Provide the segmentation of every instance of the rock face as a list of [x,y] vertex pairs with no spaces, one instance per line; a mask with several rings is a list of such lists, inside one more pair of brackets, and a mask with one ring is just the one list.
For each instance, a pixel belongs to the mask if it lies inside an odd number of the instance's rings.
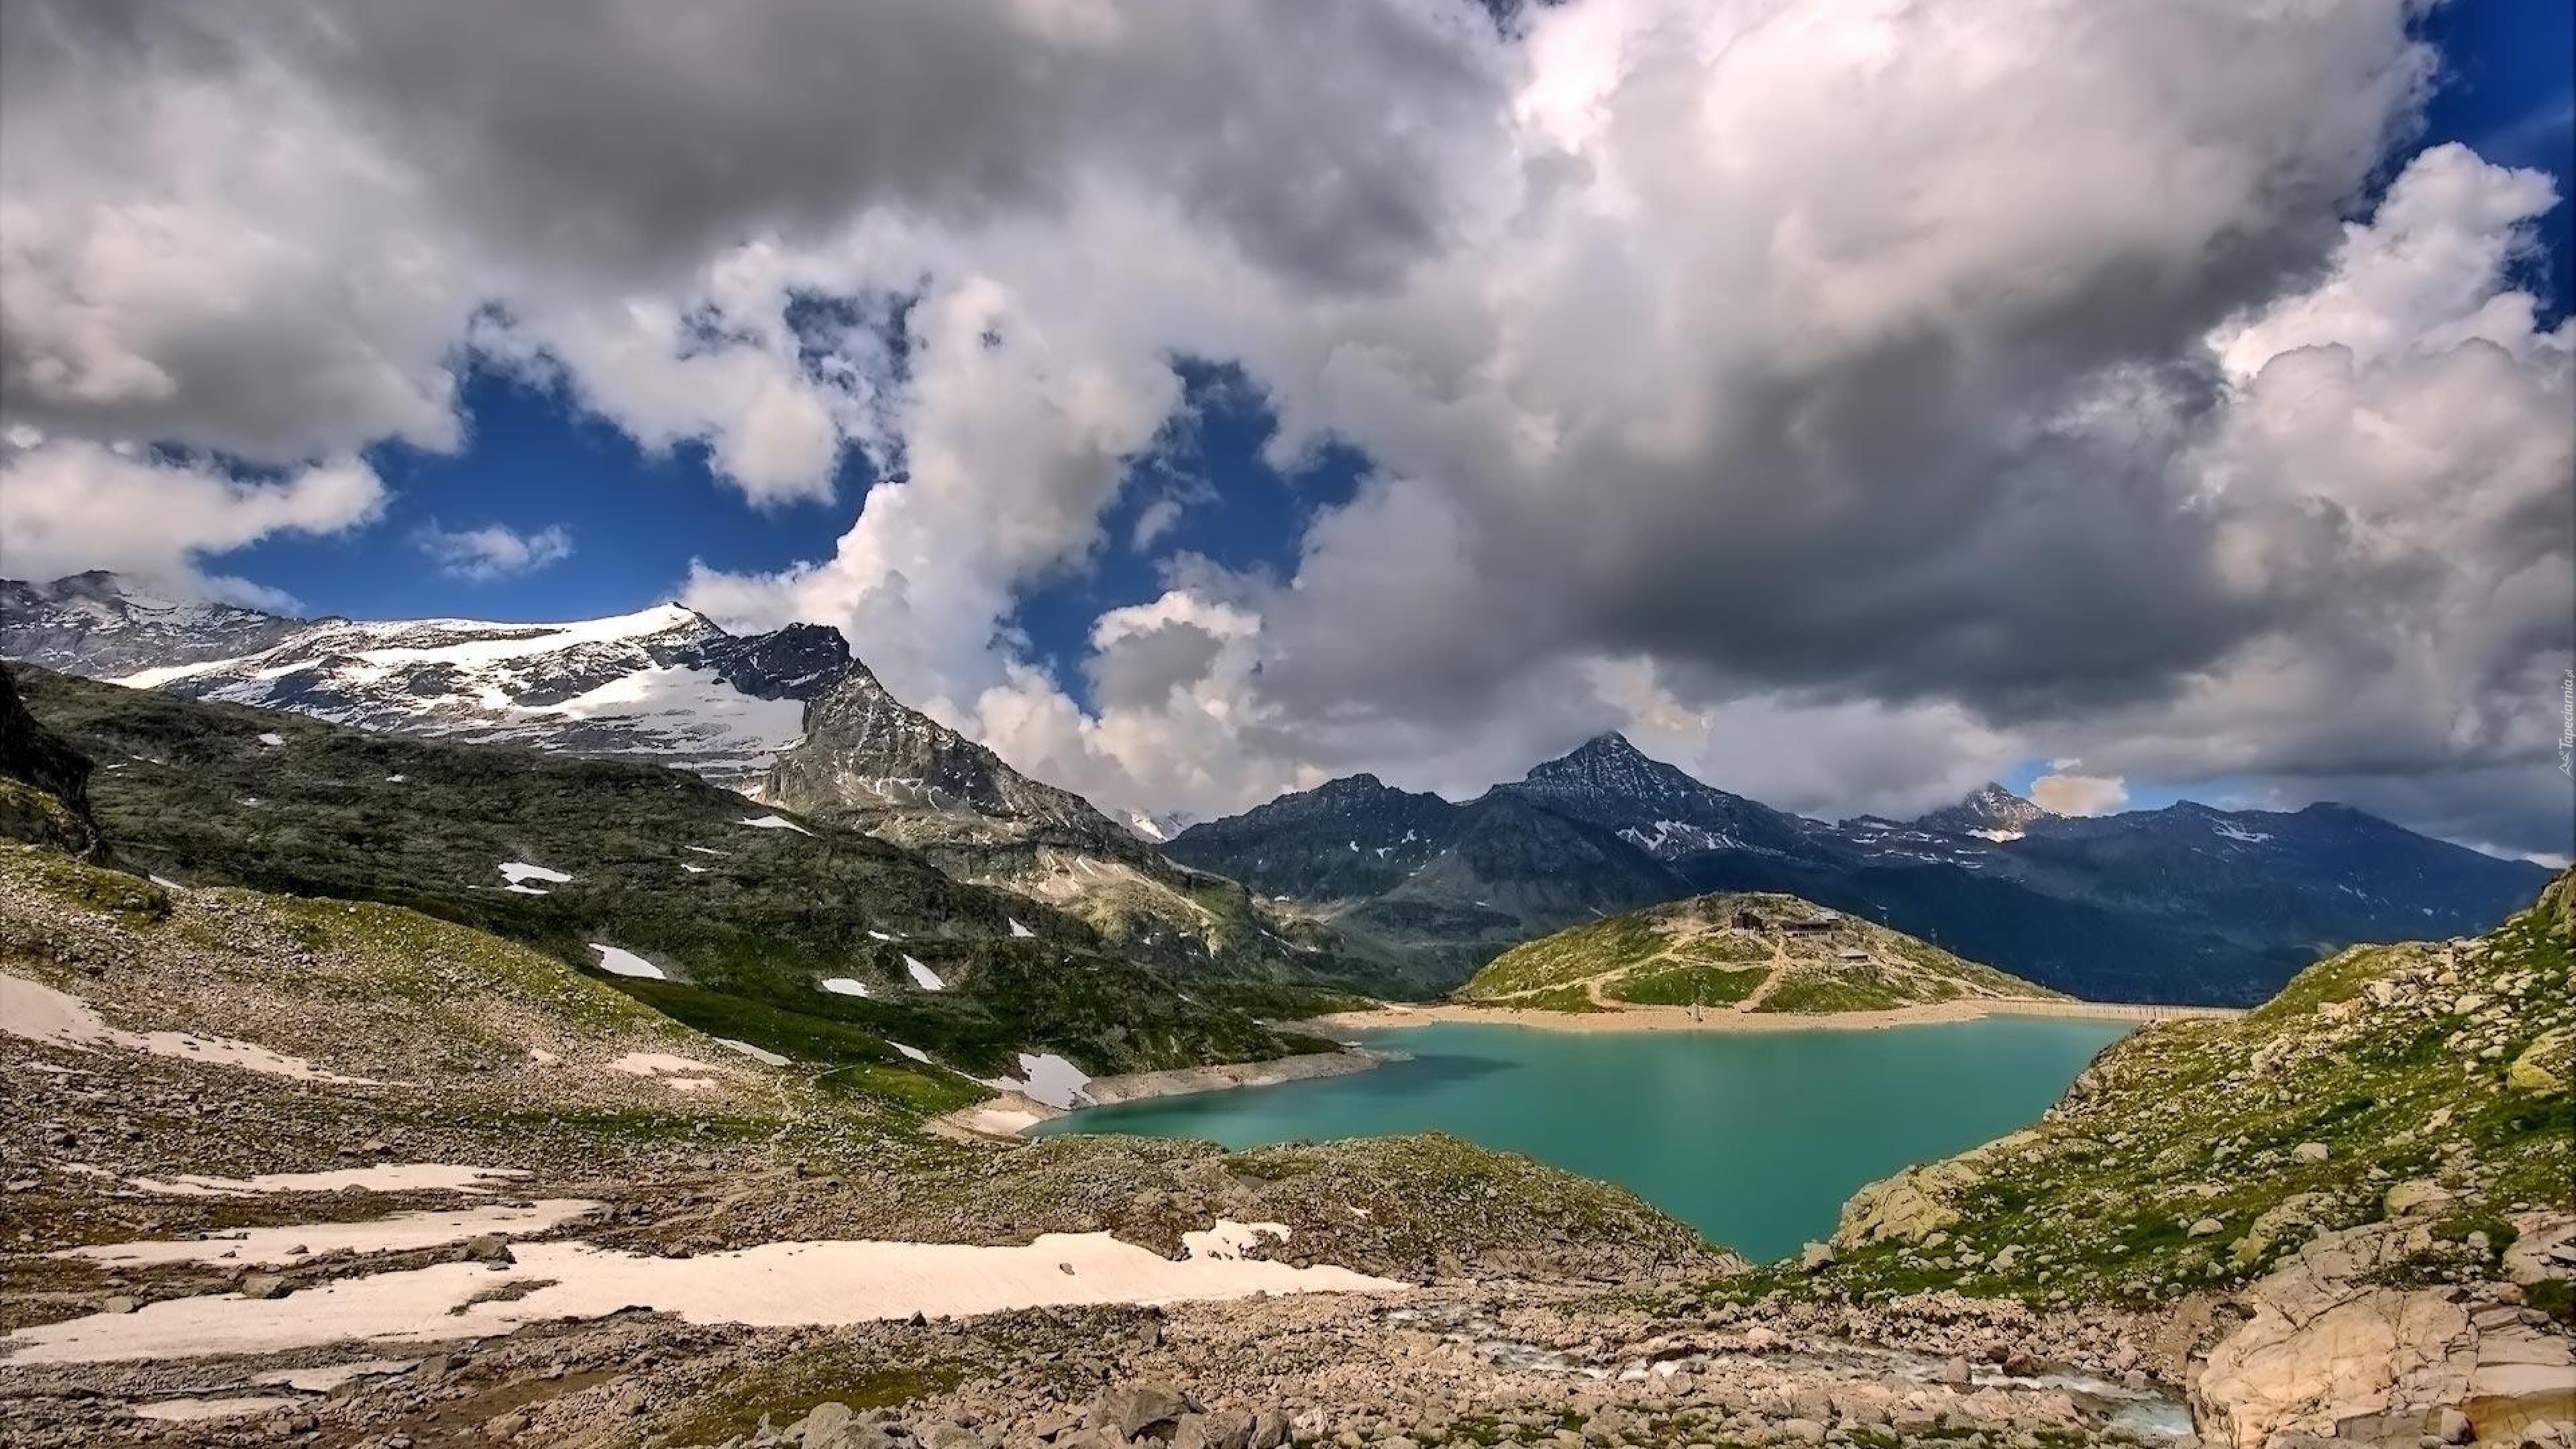
[[10,671],[0,668],[0,836],[61,848],[83,856],[95,853],[101,840],[89,807],[86,785],[92,768],[89,758],[44,728],[27,712]]
[[283,708],[373,730],[532,745],[587,757],[633,759],[688,768],[722,785],[748,784],[798,735],[801,702],[821,694],[851,663],[837,630],[801,624],[758,636],[734,636],[689,609],[669,604],[623,616],[548,625],[457,620],[355,621],[342,618],[295,619],[222,604],[185,604],[152,598],[109,574],[84,574],[42,585],[0,580],[0,654],[70,672],[207,699]]
[[1182,866],[1078,795],[1023,775],[987,748],[895,699],[865,666],[854,664],[805,710],[799,741],[781,753],[757,790],[759,797],[811,816],[841,821],[924,854],[957,879],[1015,891],[1085,919],[1131,954],[1168,967],[1260,978],[1401,988],[1402,980],[1344,956],[1328,932],[1272,915],[1237,883]]
[[[2242,1449],[2255,1449],[2295,1434],[2414,1443],[2419,1435],[2442,1433],[2446,1413],[2460,1414],[2479,1441],[2517,1444],[2535,1426],[2576,1421],[2576,1364],[2563,1329],[2485,1289],[2386,1287],[2380,1275],[2429,1246],[2430,1228],[2421,1218],[2338,1231],[2315,1240],[2243,1294],[2252,1316],[2210,1350],[2191,1383],[2192,1402],[2205,1433]],[[2558,1217],[2537,1230],[2563,1229],[2571,1220]]]

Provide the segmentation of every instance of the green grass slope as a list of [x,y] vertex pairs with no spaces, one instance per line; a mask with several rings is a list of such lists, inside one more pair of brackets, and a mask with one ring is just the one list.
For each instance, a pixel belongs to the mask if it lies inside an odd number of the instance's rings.
[[1620,1005],[1700,1006],[1775,1013],[1814,1014],[1884,1009],[1965,998],[2055,998],[2057,994],[1888,928],[1776,893],[1719,893],[1658,905],[1569,929],[1521,945],[1496,958],[1455,994],[1460,1001],[1552,1010],[1614,1009]]
[[[23,667],[15,671],[34,717],[92,758],[91,807],[122,861],[173,880],[399,905],[506,938],[588,971],[597,968],[596,942],[630,951],[668,972],[670,982],[618,978],[613,983],[683,1020],[790,1054],[828,1050],[836,1029],[902,1041],[979,1072],[1005,1070],[1018,1050],[1058,1051],[1095,1074],[1274,1056],[1310,1045],[1272,1032],[1223,999],[1221,983],[1189,984],[1105,950],[1088,926],[1021,897],[956,882],[913,853],[856,831],[805,820],[792,830],[743,824],[777,813],[674,769],[362,732],[291,714],[134,691]],[[535,894],[507,890],[502,863],[529,862],[573,879],[524,881]],[[823,992],[826,977],[863,982],[867,998]],[[938,976],[942,989],[924,989],[905,964],[909,956]]]
[[1943,1284],[2046,1298],[2160,1300],[2252,1279],[2317,1234],[2408,1212],[2433,1219],[2432,1248],[2393,1270],[2392,1281],[2490,1275],[2514,1239],[2516,1213],[2570,1210],[2576,1136],[2568,1092],[2576,1021],[2569,976],[2576,879],[2562,875],[2535,905],[2479,940],[2356,947],[2308,968],[2269,1004],[2241,1018],[2160,1023],[2108,1049],[2036,1128],[1871,1186],[1847,1206],[1829,1281],[1857,1291]]

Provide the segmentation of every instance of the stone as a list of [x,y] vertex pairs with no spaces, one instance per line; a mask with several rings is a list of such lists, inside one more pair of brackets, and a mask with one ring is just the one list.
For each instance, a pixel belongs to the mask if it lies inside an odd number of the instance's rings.
[[983,1441],[973,1432],[956,1423],[942,1421],[914,1434],[916,1441],[926,1449],[984,1449]]
[[1811,1241],[1804,1245],[1801,1257],[1801,1266],[1804,1271],[1814,1273],[1831,1266],[1837,1261],[1834,1249],[1827,1243]]
[[140,1305],[134,1297],[120,1295],[106,1298],[99,1305],[100,1313],[122,1315],[136,1312]]
[[1105,1389],[1094,1404],[1088,1423],[1092,1428],[1113,1434],[1122,1442],[1133,1439],[1148,1429],[1176,1421],[1189,1408],[1177,1390],[1163,1382],[1137,1379]]
[[2203,1217],[2190,1224],[2187,1230],[2187,1237],[2197,1239],[2216,1235],[2224,1231],[2225,1224],[2217,1218]]
[[2439,1410],[2434,1427],[2435,1435],[2445,1444],[2460,1444],[2468,1442],[2474,1436],[2474,1429],[2467,1415],[2455,1407],[2445,1407]]
[[2311,1141],[2298,1144],[2291,1150],[2291,1156],[2294,1161],[2308,1164],[2323,1163],[2330,1159],[2331,1153],[2326,1144]]
[[277,1274],[254,1272],[243,1275],[237,1289],[242,1298],[258,1300],[272,1300],[286,1296],[291,1290],[285,1279]]
[[2568,1091],[2571,1053],[2576,1053],[2576,1029],[2561,1027],[2544,1033],[2532,1041],[2507,1068],[2506,1083],[2513,1090],[2540,1096],[2556,1096]]
[[468,1239],[463,1245],[464,1256],[469,1260],[482,1262],[498,1267],[511,1265],[515,1259],[504,1236],[497,1234],[482,1234]]
[[1168,1443],[1171,1449],[1211,1449],[1211,1439],[1207,1417],[1197,1413],[1183,1413],[1175,1420]]
[[2405,1180],[2389,1188],[2383,1200],[2385,1214],[2390,1218],[2439,1216],[2455,1200],[2455,1196],[2432,1178]]
[[854,1416],[846,1404],[836,1401],[827,1401],[816,1405],[800,1423],[805,1449],[836,1449],[846,1442],[847,1432]]

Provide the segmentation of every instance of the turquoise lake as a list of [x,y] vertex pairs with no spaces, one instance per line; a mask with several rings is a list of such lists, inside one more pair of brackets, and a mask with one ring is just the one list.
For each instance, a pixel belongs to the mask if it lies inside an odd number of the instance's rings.
[[1961,1151],[2035,1121],[2099,1050],[2132,1029],[2126,1022],[1996,1017],[1972,1022],[1847,1031],[1585,1033],[1454,1023],[1365,1033],[1364,1044],[1410,1057],[1360,1074],[1083,1110],[1038,1129],[1203,1138],[1231,1147],[1436,1130],[1621,1184],[1750,1259],[1773,1260],[1833,1231],[1841,1203],[1858,1187],[1908,1165]]

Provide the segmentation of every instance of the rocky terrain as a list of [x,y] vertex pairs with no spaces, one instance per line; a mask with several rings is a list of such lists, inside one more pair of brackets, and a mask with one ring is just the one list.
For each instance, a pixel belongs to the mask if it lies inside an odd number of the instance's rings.
[[[1072,1137],[1007,1150],[936,1139],[919,1126],[984,1086],[895,1050],[837,1069],[703,1033],[540,951],[392,904],[169,886],[26,845],[0,856],[0,981],[12,993],[0,1055],[14,1109],[0,1124],[0,1392],[9,1443],[970,1446],[1903,1444],[2290,1443],[2323,1431],[2379,1442],[2569,1443],[2567,1385],[2567,888],[2485,940],[2351,953],[2241,1023],[2160,1025],[2112,1052],[2037,1130],[1869,1191],[1804,1262],[1750,1271],[1620,1190],[1437,1137],[1223,1152],[1200,1144]],[[898,1266],[943,1251],[953,1268]]]
[[2051,1000],[2059,995],[1893,930],[1789,896],[1723,892],[1649,908],[1548,936],[1504,952],[1456,993],[1457,1001],[1550,1010],[1595,1011],[1631,1006],[1712,1008],[1744,1013],[1807,1014],[1871,1011],[1962,1000]]
[[1811,1250],[1808,1267],[1837,1293],[1912,1293],[1936,1286],[2048,1305],[2109,1301],[2169,1311],[2218,1342],[2189,1376],[2205,1434],[2250,1447],[2289,1433],[2409,1443],[2422,1430],[2512,1443],[2534,1424],[2576,1418],[2576,1360],[2569,1357],[2576,1125],[2569,1098],[2576,1033],[2569,969],[2576,877],[2561,876],[2537,904],[2481,938],[2354,949],[2309,968],[2272,1002],[2238,1020],[2166,1023],[2109,1049],[2037,1127],[1876,1185],[1852,1199],[1833,1244]]
[[2481,930],[2537,893],[2547,872],[2427,838],[2347,807],[2320,804],[2297,812],[2219,811],[2195,803],[2086,819],[2055,816],[1993,784],[1916,820],[1810,820],[1713,787],[1611,735],[1596,738],[1463,805],[1351,776],[1180,832],[1167,849],[1175,859],[1242,880],[1255,891],[1389,953],[1433,961],[1453,986],[1511,945],[1604,916],[1708,891],[1775,891],[1874,919],[2056,990],[2102,1000],[2219,1005],[2256,1004],[2320,954],[2350,944]]

